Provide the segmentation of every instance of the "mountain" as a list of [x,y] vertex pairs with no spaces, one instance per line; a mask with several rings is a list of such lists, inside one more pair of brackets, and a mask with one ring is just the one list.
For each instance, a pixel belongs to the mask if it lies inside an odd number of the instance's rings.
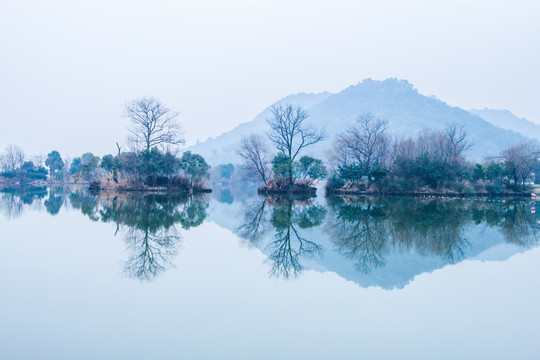
[[524,118],[520,118],[507,110],[497,110],[484,108],[486,109],[480,110],[474,109],[469,111],[469,112],[482,118],[495,126],[505,129],[514,131],[526,137],[540,140],[540,125],[537,124]]
[[[467,155],[474,160],[481,160],[483,156],[498,154],[508,146],[525,140],[524,136],[512,131],[495,126],[481,117],[457,107],[453,107],[435,98],[422,95],[407,80],[390,79],[379,81],[367,79],[336,94],[327,93],[291,95],[275,103],[291,103],[303,106],[310,115],[306,123],[326,129],[327,139],[307,149],[306,154],[324,158],[326,152],[336,135],[352,125],[360,114],[370,112],[388,121],[390,134],[397,137],[415,136],[419,131],[425,128],[441,129],[448,123],[454,122],[465,127],[474,145]],[[241,137],[253,132],[265,134],[268,130],[265,119],[269,117],[272,104],[251,121],[240,125],[228,132],[200,143],[188,149],[205,157],[211,165],[223,163],[240,163],[239,159],[235,152]]]

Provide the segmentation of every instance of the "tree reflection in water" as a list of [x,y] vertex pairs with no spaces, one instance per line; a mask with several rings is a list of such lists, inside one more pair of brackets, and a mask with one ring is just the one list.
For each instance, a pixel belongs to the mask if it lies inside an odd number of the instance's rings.
[[267,197],[259,199],[248,205],[244,213],[244,222],[237,230],[238,235],[252,245],[256,245],[270,232],[269,223],[273,227],[274,238],[264,247],[269,256],[267,260],[271,268],[269,273],[272,277],[288,279],[298,277],[303,269],[301,259],[307,259],[322,255],[322,247],[314,242],[309,240],[301,234],[301,230],[321,225],[326,213],[326,209],[319,205],[314,205],[311,200],[280,197]]
[[18,217],[22,215],[24,210],[25,206],[40,208],[44,205],[48,213],[52,215],[56,215],[66,200],[65,195],[66,193],[64,188],[52,188],[29,186],[22,186],[17,187],[9,187],[0,189],[0,207],[3,211],[5,216],[9,219]]
[[41,202],[41,200],[47,196],[47,189],[44,187],[19,187],[17,188],[3,188],[0,192],[0,206],[4,214],[7,219],[13,219],[21,216],[23,213],[25,205],[31,205],[35,202]]
[[368,272],[372,269],[384,265],[384,254],[386,250],[387,242],[390,236],[390,232],[386,222],[386,210],[383,204],[374,204],[370,201],[362,202],[350,201],[346,198],[337,197],[329,199],[328,203],[331,213],[326,228],[331,236],[331,240],[342,255],[353,260],[356,268],[361,271]]
[[170,262],[176,255],[182,238],[177,227],[178,223],[184,230],[200,225],[206,217],[208,204],[204,196],[196,197],[181,194],[109,193],[105,192],[98,195],[78,191],[72,194],[71,198],[73,207],[78,208],[92,220],[115,223],[117,227],[115,234],[123,233],[129,255],[124,267],[124,272],[127,276],[146,281],[150,281],[174,265]]
[[[454,263],[463,259],[474,240],[465,238],[470,226],[483,226],[497,229],[507,242],[526,248],[535,246],[539,243],[540,217],[534,210],[536,202],[529,199],[472,199],[335,197],[327,198],[327,207],[314,204],[311,200],[279,197],[260,197],[247,205],[244,211],[244,223],[235,230],[247,245],[258,247],[266,253],[271,276],[287,279],[298,277],[303,271],[303,261],[323,255],[322,246],[311,237],[323,235],[309,230],[318,227],[325,221],[324,229],[336,251],[353,262],[358,271],[367,273],[386,264],[389,255],[413,251],[425,257],[437,257],[448,263]],[[45,210],[52,215],[58,214],[63,205],[80,211],[91,220],[117,224],[115,234],[122,234],[127,246],[128,257],[123,270],[127,276],[149,281],[170,268],[181,241],[180,229],[190,229],[203,223],[207,216],[208,202],[205,197],[195,197],[178,194],[150,193],[123,193],[105,192],[95,194],[79,189],[32,187],[0,188],[0,211],[9,219],[21,216],[26,208]]]
[[467,226],[475,224],[499,228],[506,240],[521,246],[530,246],[538,243],[539,218],[531,208],[535,202],[518,199],[511,201],[490,201],[486,199],[474,200],[431,198],[403,198],[333,197],[328,199],[330,214],[326,228],[338,252],[354,261],[356,268],[366,273],[379,266],[383,266],[385,257],[392,250],[401,252],[413,250],[426,257],[438,256],[447,263],[454,263],[462,260],[466,250],[472,243],[462,235]]

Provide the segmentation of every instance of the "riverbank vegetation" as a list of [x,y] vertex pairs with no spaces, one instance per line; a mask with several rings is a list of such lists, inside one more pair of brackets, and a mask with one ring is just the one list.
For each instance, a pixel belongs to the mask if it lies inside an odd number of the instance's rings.
[[319,142],[324,139],[324,131],[306,125],[305,121],[308,117],[307,112],[301,107],[288,104],[284,106],[280,105],[272,107],[272,116],[266,120],[270,128],[267,137],[277,150],[277,154],[272,156],[272,152],[262,136],[254,134],[243,138],[237,152],[244,161],[243,165],[248,176],[258,179],[264,183],[259,189],[259,193],[264,194],[303,193],[315,195],[316,188],[312,186],[315,181],[324,179],[327,173],[326,168],[321,160],[306,155],[300,156],[306,148]]
[[124,107],[124,115],[130,122],[128,139],[125,145],[116,144],[115,154],[107,154],[101,157],[89,152],[73,158],[54,150],[46,155],[29,157],[18,146],[10,145],[0,155],[0,184],[9,186],[83,184],[94,190],[152,191],[207,192],[210,175],[215,183],[238,183],[240,172],[247,178],[260,181],[259,194],[304,194],[316,196],[316,184],[326,179],[326,194],[379,194],[468,196],[529,195],[540,169],[539,159],[540,149],[535,142],[525,142],[508,147],[502,154],[486,157],[480,162],[471,162],[466,156],[473,145],[462,126],[451,122],[441,129],[425,129],[412,138],[393,138],[389,132],[387,122],[370,113],[360,114],[356,123],[336,136],[325,160],[310,156],[307,149],[325,139],[325,132],[307,124],[308,114],[302,107],[289,104],[274,106],[267,121],[269,130],[266,136],[252,134],[241,139],[237,152],[244,162],[240,166],[221,164],[210,173],[210,167],[202,156],[189,151],[181,152],[178,147],[186,142],[177,119],[178,113],[172,111],[155,98],[141,98],[127,103]]
[[449,124],[442,130],[425,129],[416,136],[404,139],[393,139],[387,132],[387,122],[370,114],[362,114],[358,119],[355,125],[341,133],[334,141],[329,160],[331,175],[326,185],[327,194],[357,194],[362,193],[460,195],[509,195],[530,194],[535,171],[538,167],[538,157],[540,150],[533,142],[523,143],[509,147],[501,156],[487,157],[480,163],[474,163],[467,160],[464,155],[473,145],[468,139],[466,131],[456,124]]
[[315,194],[314,182],[327,178],[325,189],[328,194],[376,194],[465,196],[530,195],[536,172],[540,172],[539,160],[540,149],[533,141],[516,144],[497,156],[485,157],[484,161],[475,163],[466,158],[467,152],[474,146],[463,127],[452,122],[439,130],[425,129],[415,136],[402,139],[394,138],[388,133],[388,123],[370,113],[361,114],[354,125],[337,135],[327,155],[327,162],[301,154],[306,148],[324,139],[324,132],[309,126],[305,122],[309,115],[301,107],[290,105],[272,107],[272,116],[267,120],[270,130],[266,136],[274,146],[274,152],[263,136],[252,134],[242,139],[237,152],[243,160],[242,166],[248,178],[256,179],[263,184],[259,189],[260,194],[306,193]]
[[129,135],[127,143],[128,151],[122,151],[122,147],[117,143],[117,155],[109,154],[100,157],[88,152],[74,158],[63,156],[55,149],[46,156],[27,157],[18,146],[9,145],[0,156],[0,183],[14,186],[56,184],[84,184],[95,190],[135,190],[139,191],[164,189],[185,192],[208,192],[206,181],[209,177],[210,167],[202,156],[188,151],[181,153],[177,147],[185,142],[180,127],[176,120],[177,115],[156,99],[152,98],[144,98],[132,101],[125,105],[125,116],[130,120]]

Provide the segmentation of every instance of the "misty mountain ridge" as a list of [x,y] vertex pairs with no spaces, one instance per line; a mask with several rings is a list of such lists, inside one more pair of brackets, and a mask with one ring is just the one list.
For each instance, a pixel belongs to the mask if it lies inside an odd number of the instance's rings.
[[306,149],[304,154],[324,158],[336,135],[353,125],[359,115],[368,112],[388,121],[388,130],[391,135],[398,138],[416,136],[418,132],[426,128],[441,129],[448,124],[453,122],[464,126],[474,146],[464,155],[471,160],[481,160],[484,156],[497,155],[509,146],[527,140],[524,136],[513,131],[495,125],[478,116],[460,108],[451,106],[433,96],[422,95],[407,80],[389,79],[381,81],[366,79],[359,83],[348,87],[336,94],[325,92],[317,94],[300,93],[286,97],[269,106],[251,121],[242,124],[230,131],[195,145],[187,149],[204,156],[211,165],[226,163],[241,163],[240,157],[236,154],[236,149],[242,137],[251,133],[265,135],[269,128],[265,120],[271,116],[271,107],[278,104],[291,104],[303,106],[310,116],[305,123],[326,130],[326,139]]
[[505,129],[514,131],[526,137],[540,140],[540,125],[524,118],[520,118],[508,110],[500,109],[501,110],[484,108],[483,110],[475,109],[469,110],[470,113],[479,116],[493,125]]

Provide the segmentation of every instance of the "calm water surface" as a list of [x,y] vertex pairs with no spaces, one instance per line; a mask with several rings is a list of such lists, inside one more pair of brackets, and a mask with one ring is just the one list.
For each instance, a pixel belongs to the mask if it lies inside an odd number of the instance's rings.
[[213,194],[194,198],[160,194],[90,193],[81,189],[57,189],[36,188],[0,191],[0,305],[0,359],[473,359],[540,359],[540,217],[536,213],[536,202],[529,199],[488,201],[484,199],[376,198],[293,199],[255,196],[248,191],[217,189]]

